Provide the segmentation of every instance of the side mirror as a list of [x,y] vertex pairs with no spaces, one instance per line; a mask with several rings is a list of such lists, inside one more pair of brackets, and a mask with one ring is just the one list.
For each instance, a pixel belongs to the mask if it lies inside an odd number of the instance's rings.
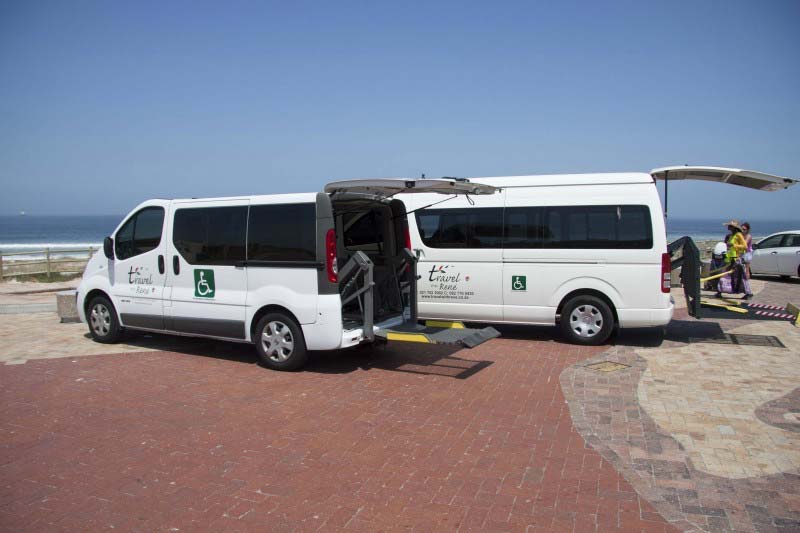
[[753,243],[752,246],[753,250],[757,250],[759,248],[759,244],[757,243]]
[[114,259],[114,245],[112,237],[105,237],[103,243],[103,247],[104,255],[109,259]]

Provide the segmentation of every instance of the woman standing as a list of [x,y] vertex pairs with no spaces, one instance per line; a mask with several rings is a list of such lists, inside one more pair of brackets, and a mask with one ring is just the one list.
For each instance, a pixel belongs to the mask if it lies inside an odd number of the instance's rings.
[[726,261],[733,271],[733,292],[738,293],[745,292],[744,299],[748,300],[752,298],[752,294],[750,286],[749,279],[745,274],[745,270],[742,262],[742,258],[747,250],[747,242],[742,232],[742,228],[737,220],[730,220],[726,224],[730,233],[727,239],[727,248]]
[[752,260],[752,255],[753,251],[752,242],[751,227],[748,221],[742,224],[742,233],[746,241],[747,245],[747,249],[743,256],[743,261],[745,269],[745,273],[748,280],[751,278],[750,264]]

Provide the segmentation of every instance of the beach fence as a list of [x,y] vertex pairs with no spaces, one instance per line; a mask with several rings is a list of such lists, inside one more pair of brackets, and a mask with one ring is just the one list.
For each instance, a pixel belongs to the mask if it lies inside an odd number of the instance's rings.
[[89,259],[98,250],[96,246],[86,248],[66,248],[31,250],[8,252],[0,250],[0,280],[19,276],[38,275],[46,274],[48,277],[54,274],[71,273],[82,273]]

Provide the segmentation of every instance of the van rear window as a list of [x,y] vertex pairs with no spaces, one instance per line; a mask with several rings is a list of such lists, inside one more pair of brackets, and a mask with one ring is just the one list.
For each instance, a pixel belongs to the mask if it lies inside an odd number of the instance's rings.
[[250,207],[248,230],[248,242],[247,257],[248,261],[316,261],[316,219],[315,204],[311,203],[302,204],[282,204],[254,205]]
[[631,249],[651,249],[653,245],[652,229],[649,207],[641,205],[610,205],[606,206],[553,206],[494,208],[466,208],[421,210],[416,213],[417,224],[423,243],[430,248],[567,248],[600,249],[622,248]]
[[651,249],[653,245],[652,229],[649,207],[641,205],[609,205],[605,206],[567,206],[521,207],[507,208],[505,212],[505,229],[504,248],[546,248],[605,249],[623,248],[628,249]]

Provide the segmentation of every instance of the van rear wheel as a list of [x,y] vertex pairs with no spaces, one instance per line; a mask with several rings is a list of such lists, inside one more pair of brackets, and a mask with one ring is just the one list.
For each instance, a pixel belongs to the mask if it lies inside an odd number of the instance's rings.
[[254,340],[260,361],[263,365],[275,370],[291,371],[296,370],[305,365],[308,357],[302,331],[294,319],[282,313],[277,312],[268,314],[261,318],[256,326]]
[[610,308],[606,302],[594,296],[575,296],[565,304],[562,310],[560,324],[563,333],[570,343],[585,345],[598,345],[604,343],[612,333],[614,324],[614,318]]

